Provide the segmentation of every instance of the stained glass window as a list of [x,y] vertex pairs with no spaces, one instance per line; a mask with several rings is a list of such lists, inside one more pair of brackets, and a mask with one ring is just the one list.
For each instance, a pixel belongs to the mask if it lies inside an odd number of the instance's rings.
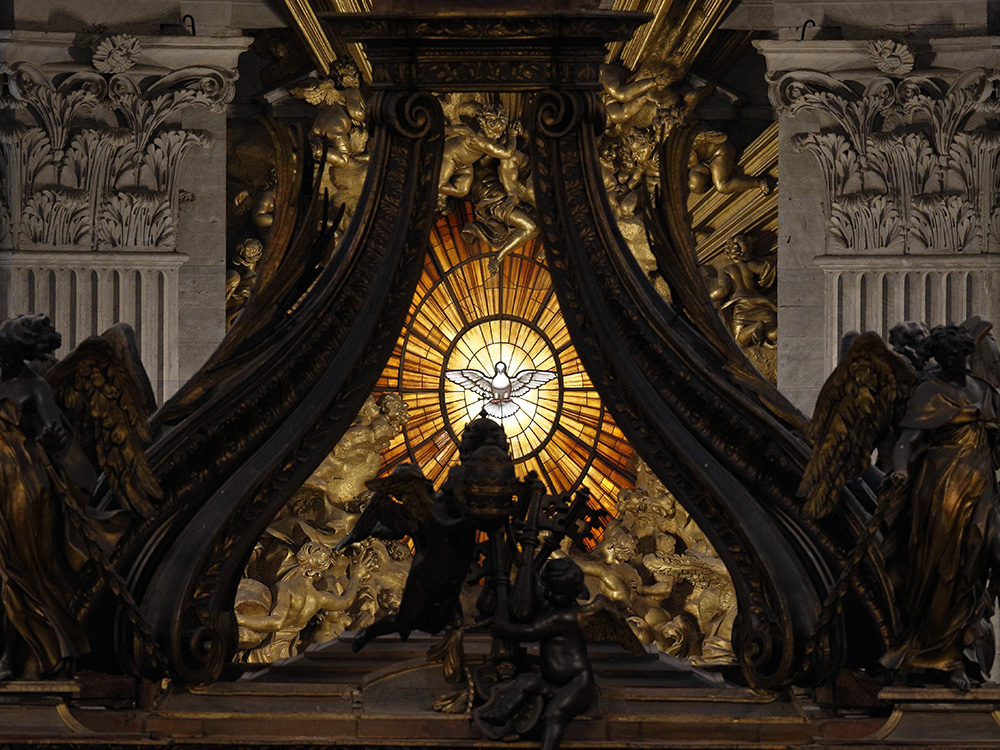
[[597,501],[612,511],[618,490],[634,486],[631,448],[604,407],[569,338],[547,270],[536,257],[542,246],[535,239],[503,259],[498,275],[490,276],[486,265],[493,251],[469,246],[459,234],[469,217],[465,207],[439,219],[432,233],[430,247],[407,321],[376,390],[401,393],[410,410],[410,421],[384,454],[383,473],[406,461],[416,462],[438,487],[448,467],[457,462],[457,441],[466,424],[478,415],[489,399],[445,377],[447,371],[474,370],[492,379],[500,362],[512,378],[531,369],[556,376],[510,400],[517,409],[502,420],[519,474],[535,469],[553,493],[588,487]]

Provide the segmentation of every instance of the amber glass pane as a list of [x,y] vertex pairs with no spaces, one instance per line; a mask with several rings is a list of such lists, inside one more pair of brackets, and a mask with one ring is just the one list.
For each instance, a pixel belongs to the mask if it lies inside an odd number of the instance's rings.
[[445,378],[445,371],[472,369],[492,378],[497,362],[503,362],[510,377],[529,369],[556,374],[553,379],[513,400],[518,411],[502,419],[519,473],[535,469],[554,493],[588,486],[597,502],[612,511],[619,488],[634,486],[631,448],[603,406],[569,338],[545,265],[535,259],[541,245],[535,240],[504,258],[499,275],[489,276],[487,262],[493,251],[467,245],[459,233],[470,217],[466,207],[437,221],[411,310],[393,354],[379,382],[378,392],[401,392],[412,414],[407,426],[384,453],[383,473],[406,461],[418,463],[437,486],[444,480],[448,467],[458,460],[456,440],[465,425],[479,414],[487,399]]

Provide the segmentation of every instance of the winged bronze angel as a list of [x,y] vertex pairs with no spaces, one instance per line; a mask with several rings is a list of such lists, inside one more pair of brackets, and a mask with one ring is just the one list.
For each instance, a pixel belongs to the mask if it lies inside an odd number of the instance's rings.
[[[60,362],[51,355],[62,342],[45,315],[27,315],[5,321],[0,327],[0,568],[4,622],[0,679],[51,677],[68,672],[76,658],[88,652],[88,642],[73,602],[87,576],[109,571],[108,555],[132,518],[151,516],[160,491],[141,448],[151,438],[146,421],[156,402],[137,356],[132,329],[120,324],[103,335],[90,337]],[[121,507],[97,510],[90,505],[100,473]]]
[[879,490],[875,518],[885,519],[884,543],[901,624],[890,650],[879,660],[886,667],[929,682],[945,681],[963,691],[988,674],[993,655],[986,622],[992,607],[986,590],[989,574],[1000,571],[1000,528],[997,504],[997,436],[1000,431],[1000,354],[989,323],[975,317],[960,325],[938,326],[925,335],[913,323],[895,327],[891,338],[895,351],[889,349],[875,333],[857,335],[821,391],[810,430],[815,446],[800,489],[806,515],[820,518],[833,508],[845,483],[868,469],[873,451],[878,451],[877,465],[889,474]]
[[350,534],[337,545],[337,551],[370,537],[393,541],[407,536],[413,541],[415,552],[397,613],[384,616],[357,633],[351,647],[356,653],[375,637],[396,632],[404,641],[415,628],[434,634],[440,632],[460,616],[459,596],[472,559],[475,542],[475,528],[453,492],[434,493],[433,485],[414,464],[402,464],[387,477],[370,481],[368,485],[374,492]]

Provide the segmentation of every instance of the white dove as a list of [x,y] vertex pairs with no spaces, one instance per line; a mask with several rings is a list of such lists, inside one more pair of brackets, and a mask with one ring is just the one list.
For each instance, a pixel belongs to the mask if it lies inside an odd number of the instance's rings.
[[514,415],[521,408],[512,399],[522,396],[532,389],[537,388],[557,377],[554,372],[529,369],[520,371],[511,379],[506,373],[506,364],[498,361],[495,365],[495,373],[492,378],[477,369],[448,370],[444,374],[448,380],[488,400],[483,408],[489,416],[500,419]]

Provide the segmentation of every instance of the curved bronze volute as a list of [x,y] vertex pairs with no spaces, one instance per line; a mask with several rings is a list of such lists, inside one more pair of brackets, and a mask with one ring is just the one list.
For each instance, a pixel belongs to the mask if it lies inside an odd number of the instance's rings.
[[[171,673],[185,682],[204,683],[216,679],[235,650],[235,620],[232,612],[236,586],[254,543],[275,514],[329,452],[353,421],[390,355],[419,278],[432,223],[443,138],[443,117],[437,101],[426,93],[378,91],[369,107],[369,124],[375,144],[367,176],[364,205],[359,207],[331,261],[293,311],[264,322],[252,341],[235,354],[245,365],[217,383],[193,411],[151,450],[166,495],[162,512],[144,535],[133,540],[131,577],[142,615],[167,654]],[[131,632],[119,642],[119,651],[131,652]],[[316,224],[308,214],[297,231],[307,231]],[[158,666],[148,661],[137,668],[154,674]]]

